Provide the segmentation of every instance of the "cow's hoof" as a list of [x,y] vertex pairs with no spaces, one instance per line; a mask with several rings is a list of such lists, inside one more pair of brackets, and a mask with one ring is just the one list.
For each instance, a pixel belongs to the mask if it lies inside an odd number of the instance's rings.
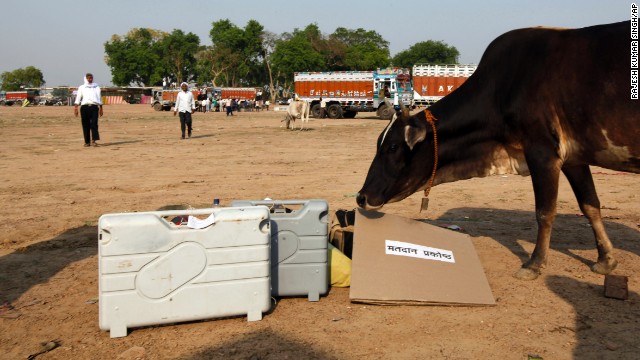
[[538,271],[527,268],[520,268],[514,275],[515,278],[522,280],[534,280],[539,276],[540,272]]
[[609,259],[608,261],[600,261],[594,264],[591,268],[592,271],[598,274],[605,275],[609,274],[616,268],[618,263],[617,260],[613,259]]

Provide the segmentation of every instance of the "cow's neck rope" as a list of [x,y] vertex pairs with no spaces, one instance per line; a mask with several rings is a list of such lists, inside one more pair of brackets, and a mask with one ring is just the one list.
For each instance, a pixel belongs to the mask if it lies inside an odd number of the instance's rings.
[[435,123],[436,119],[431,112],[426,108],[424,111],[427,122],[431,125],[433,130],[434,146],[434,163],[432,173],[427,186],[424,191],[424,197],[427,198],[428,196],[434,180],[438,163],[438,148],[437,135]]

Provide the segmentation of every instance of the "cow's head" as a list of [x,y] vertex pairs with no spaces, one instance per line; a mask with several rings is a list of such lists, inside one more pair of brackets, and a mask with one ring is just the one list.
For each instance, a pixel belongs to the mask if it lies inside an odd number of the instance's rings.
[[411,116],[405,111],[396,114],[378,138],[377,151],[369,170],[364,184],[357,197],[357,202],[360,207],[370,210],[380,209],[384,204],[402,200],[425,186],[431,174],[434,163],[434,153],[433,134],[424,112]]

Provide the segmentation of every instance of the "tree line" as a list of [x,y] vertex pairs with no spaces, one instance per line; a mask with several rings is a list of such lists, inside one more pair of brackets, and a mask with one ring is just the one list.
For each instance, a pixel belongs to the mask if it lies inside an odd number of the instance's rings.
[[[242,29],[226,18],[212,23],[209,35],[212,45],[201,45],[198,35],[175,28],[171,33],[149,28],[134,28],[124,35],[115,34],[104,44],[106,64],[111,68],[112,83],[117,86],[161,86],[164,79],[174,82],[191,81],[216,87],[265,87],[272,98],[283,89],[292,89],[294,72],[315,71],[373,70],[390,66],[411,68],[414,64],[449,64],[458,62],[459,53],[457,49],[441,41],[426,40],[415,44],[391,57],[388,42],[374,30],[338,28],[331,34],[323,35],[316,23],[310,24],[304,28],[278,34],[267,31],[257,20],[250,20]],[[1,89],[11,91],[26,87],[39,87],[45,83],[41,70],[30,67],[0,74]]]
[[322,34],[317,24],[309,24],[304,28],[278,34],[267,31],[257,20],[250,20],[242,29],[226,19],[213,22],[209,34],[212,46],[201,45],[197,35],[177,29],[169,33],[147,28],[133,28],[125,35],[115,35],[105,43],[106,63],[111,68],[113,84],[120,86],[135,84],[141,86],[160,86],[166,77],[172,82],[192,81],[212,86],[233,87],[265,86],[272,97],[282,89],[292,89],[294,73],[306,71],[330,71],[371,70],[390,66],[411,68],[414,64],[442,64],[457,63],[459,53],[457,49],[441,41],[429,40],[417,43],[391,57],[388,42],[378,32],[359,28],[355,30],[339,27],[329,35]]

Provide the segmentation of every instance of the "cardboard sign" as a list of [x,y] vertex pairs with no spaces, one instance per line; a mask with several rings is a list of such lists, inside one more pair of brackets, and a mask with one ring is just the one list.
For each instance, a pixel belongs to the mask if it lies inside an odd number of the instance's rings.
[[350,301],[386,305],[496,305],[483,269],[469,236],[442,228],[406,218],[378,212],[370,212],[359,209],[356,215],[352,263],[352,273],[350,295]]

